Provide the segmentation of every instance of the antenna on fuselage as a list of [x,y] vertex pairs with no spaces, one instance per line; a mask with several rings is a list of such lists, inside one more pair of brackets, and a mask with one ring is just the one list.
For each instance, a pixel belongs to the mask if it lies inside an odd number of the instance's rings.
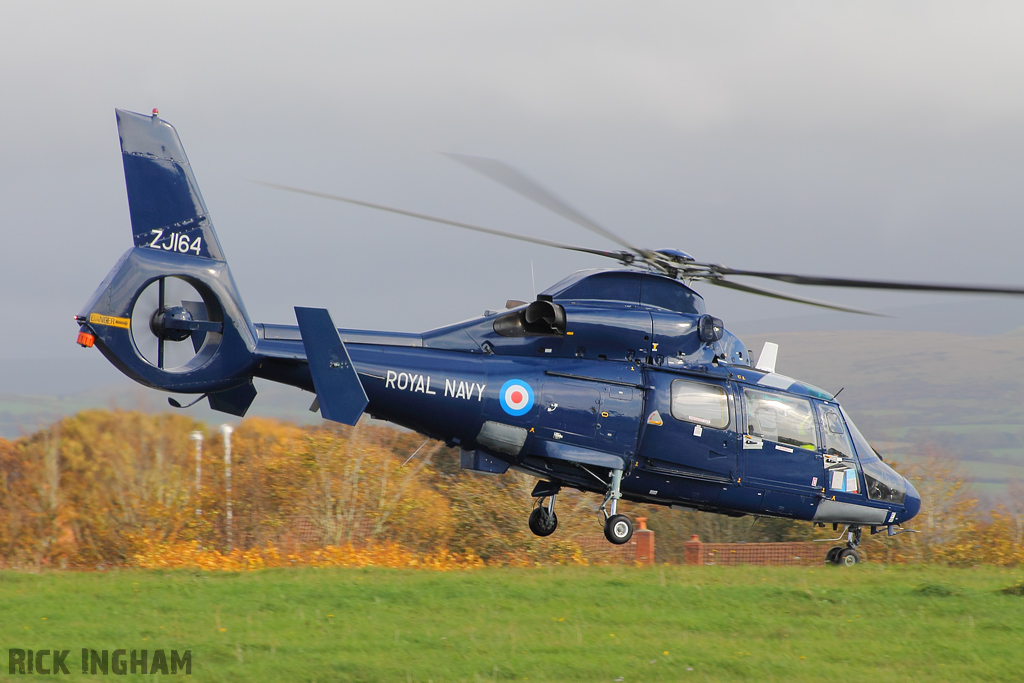
[[776,365],[778,352],[778,344],[770,342],[765,342],[755,367],[758,370],[774,374]]

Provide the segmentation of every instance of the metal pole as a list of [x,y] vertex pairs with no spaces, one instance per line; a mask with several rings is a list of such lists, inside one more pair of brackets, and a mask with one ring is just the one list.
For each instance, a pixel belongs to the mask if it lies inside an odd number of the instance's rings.
[[199,431],[195,431],[191,433],[191,439],[196,443],[195,450],[196,473],[195,480],[196,501],[197,501],[196,513],[197,517],[202,515],[201,502],[201,478],[203,433]]
[[233,533],[231,477],[231,436],[233,429],[230,425],[224,423],[221,427],[224,443],[225,481],[226,507],[226,522],[227,549],[230,553],[233,548]]

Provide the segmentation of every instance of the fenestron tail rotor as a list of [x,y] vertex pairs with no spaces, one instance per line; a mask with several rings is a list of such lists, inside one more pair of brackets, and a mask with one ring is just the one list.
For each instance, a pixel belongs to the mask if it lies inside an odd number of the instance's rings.
[[162,370],[171,371],[186,366],[198,353],[208,332],[222,331],[222,323],[208,320],[206,305],[200,293],[190,284],[180,277],[166,276],[154,280],[139,293],[132,310],[131,321],[132,339],[140,355],[152,365]]

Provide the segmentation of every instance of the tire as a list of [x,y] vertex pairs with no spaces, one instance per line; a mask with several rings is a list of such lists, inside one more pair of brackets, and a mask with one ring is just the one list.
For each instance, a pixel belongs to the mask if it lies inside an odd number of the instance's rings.
[[529,529],[536,535],[540,537],[545,537],[550,535],[556,530],[558,522],[556,513],[552,512],[549,513],[546,507],[541,506],[534,509],[529,516]]
[[834,565],[838,564],[837,560],[837,556],[843,549],[841,546],[831,547],[826,556],[826,563]]
[[839,566],[851,567],[859,563],[860,559],[859,553],[855,549],[849,548],[843,548],[836,554],[835,563]]
[[608,541],[614,544],[619,545],[627,543],[630,539],[633,533],[633,526],[631,520],[624,515],[617,514],[610,517],[605,523],[604,532]]

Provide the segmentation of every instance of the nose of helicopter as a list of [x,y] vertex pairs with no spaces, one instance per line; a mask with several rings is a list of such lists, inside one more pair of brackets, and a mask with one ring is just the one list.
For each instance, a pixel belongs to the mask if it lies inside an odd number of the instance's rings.
[[914,517],[919,512],[921,505],[921,499],[920,495],[914,486],[910,482],[905,479],[907,490],[904,503],[905,511],[900,523],[908,521]]

